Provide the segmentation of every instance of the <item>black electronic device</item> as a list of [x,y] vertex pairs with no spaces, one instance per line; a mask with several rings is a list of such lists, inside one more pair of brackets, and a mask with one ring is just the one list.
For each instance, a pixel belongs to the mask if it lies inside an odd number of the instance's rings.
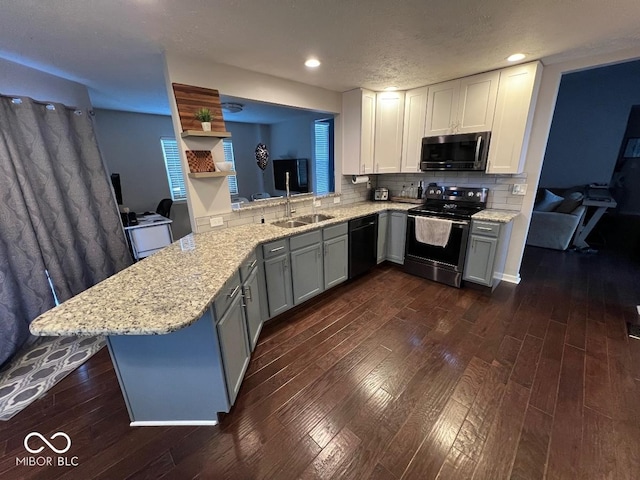
[[112,173],[110,177],[112,185],[118,205],[122,205],[123,203],[122,192],[121,186],[120,175],[117,173]]
[[308,165],[308,159],[273,159],[274,185],[276,190],[286,190],[285,179],[287,171],[290,176],[289,186],[291,192],[304,193],[309,192]]

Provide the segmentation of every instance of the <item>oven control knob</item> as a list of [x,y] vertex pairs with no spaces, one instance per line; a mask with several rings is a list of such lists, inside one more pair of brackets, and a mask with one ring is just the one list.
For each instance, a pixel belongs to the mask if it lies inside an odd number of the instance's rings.
[[437,191],[436,189],[436,194],[442,194],[442,191],[438,189]]
[[476,195],[477,197],[481,197],[481,192],[477,192]]
[[473,197],[474,195],[474,193],[470,191],[470,192],[467,193],[467,194],[469,197]]

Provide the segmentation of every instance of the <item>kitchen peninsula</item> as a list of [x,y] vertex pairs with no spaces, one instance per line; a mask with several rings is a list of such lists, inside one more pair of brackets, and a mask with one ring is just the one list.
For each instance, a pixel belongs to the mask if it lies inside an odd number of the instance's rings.
[[[305,238],[306,234],[323,231],[323,235],[352,219],[389,210],[404,212],[413,205],[387,202],[365,202],[342,207],[323,209],[332,219],[295,228],[284,228],[269,224],[253,224],[189,235],[154,255],[107,279],[37,318],[30,326],[33,335],[105,335],[133,426],[146,425],[216,425],[218,412],[228,412],[233,404],[249,360],[252,345],[267,314],[258,312],[258,325],[253,329],[245,324],[241,298],[246,301],[264,296],[264,287],[250,289],[248,295],[239,294],[256,274],[263,279],[261,245],[272,245],[293,238]],[[501,221],[509,221],[513,215],[502,215]],[[285,250],[279,244],[272,251]]]

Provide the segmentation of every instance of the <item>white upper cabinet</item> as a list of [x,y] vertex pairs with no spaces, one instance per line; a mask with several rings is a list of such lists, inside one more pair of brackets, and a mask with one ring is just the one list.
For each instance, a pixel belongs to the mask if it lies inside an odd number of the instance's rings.
[[376,93],[363,89],[355,89],[342,94],[342,110],[341,119],[343,144],[342,153],[342,173],[346,175],[353,175],[374,173],[374,144]]
[[428,87],[428,94],[425,135],[423,136],[438,136],[453,133],[454,125],[456,121],[458,100],[459,94],[460,80],[455,80]]
[[430,86],[428,92],[428,97],[425,136],[436,136],[457,133],[472,133],[492,130],[499,78],[500,72],[490,72]]
[[428,87],[422,87],[413,90],[407,91],[405,97],[402,149],[401,172],[406,173],[420,172],[420,163],[422,139],[424,136],[426,117]]
[[496,108],[488,156],[487,173],[500,174],[514,174],[523,172],[533,116],[542,73],[542,66],[539,61],[507,68],[501,71],[500,76]]
[[492,130],[500,72],[489,72],[464,78],[460,80],[456,133],[472,133],[488,131]]
[[403,123],[404,118],[405,96],[405,92],[381,92],[376,95],[375,130],[374,155],[374,173],[395,173],[400,172],[402,151]]

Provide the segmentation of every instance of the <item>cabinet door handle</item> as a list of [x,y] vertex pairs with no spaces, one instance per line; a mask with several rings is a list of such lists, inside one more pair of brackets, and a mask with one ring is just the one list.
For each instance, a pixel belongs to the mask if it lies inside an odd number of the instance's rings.
[[491,231],[494,230],[490,227],[487,227],[477,226],[476,228],[479,230],[487,231]]
[[238,285],[228,294],[228,298],[233,298],[238,292],[240,288],[240,285]]
[[270,250],[270,253],[273,253],[284,249],[285,247],[283,246],[281,246]]
[[327,256],[327,245],[325,242],[324,247],[324,256]]
[[248,301],[252,301],[251,287],[247,285],[245,288],[245,299]]
[[257,260],[253,260],[248,266],[249,269],[253,269],[257,263]]

